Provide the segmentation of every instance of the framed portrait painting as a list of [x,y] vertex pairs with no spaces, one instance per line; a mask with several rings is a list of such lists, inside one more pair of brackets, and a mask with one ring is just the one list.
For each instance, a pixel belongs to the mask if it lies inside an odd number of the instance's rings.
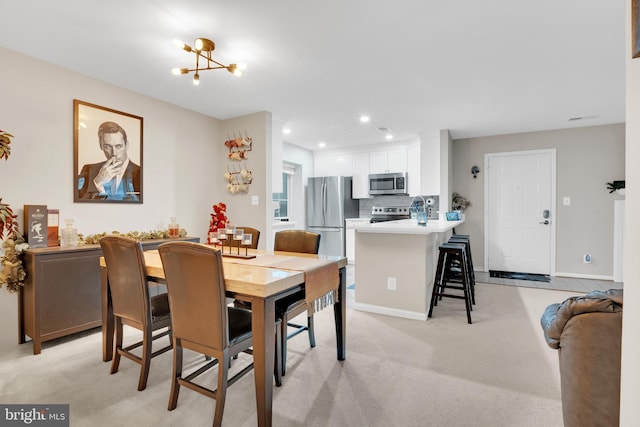
[[74,202],[101,203],[143,203],[143,198],[143,118],[138,116],[74,99]]

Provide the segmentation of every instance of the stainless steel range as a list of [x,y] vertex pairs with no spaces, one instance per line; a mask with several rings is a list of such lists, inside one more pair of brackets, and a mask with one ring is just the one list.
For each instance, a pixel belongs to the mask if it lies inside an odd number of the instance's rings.
[[406,206],[399,206],[379,207],[373,206],[371,214],[370,223],[374,223],[397,220],[406,219],[411,219],[410,208]]

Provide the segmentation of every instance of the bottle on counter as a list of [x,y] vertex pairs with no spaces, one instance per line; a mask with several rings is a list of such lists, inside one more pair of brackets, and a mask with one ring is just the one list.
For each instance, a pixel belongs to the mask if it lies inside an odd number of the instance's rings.
[[169,237],[174,238],[179,237],[179,225],[176,221],[176,217],[172,217],[171,216],[170,221],[168,228],[169,233]]
[[73,219],[65,219],[65,227],[62,231],[61,236],[61,247],[73,247],[77,246],[78,242],[78,236],[77,229],[73,227]]

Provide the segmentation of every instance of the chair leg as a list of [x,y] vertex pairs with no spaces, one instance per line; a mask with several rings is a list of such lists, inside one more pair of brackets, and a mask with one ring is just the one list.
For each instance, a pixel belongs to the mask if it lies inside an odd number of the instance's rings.
[[223,363],[218,363],[218,386],[215,398],[216,401],[215,406],[215,411],[213,425],[215,427],[221,426],[222,422],[224,407],[225,404],[228,375],[227,367],[230,362],[230,358],[226,350]]
[[151,327],[152,326],[148,325],[143,333],[143,339],[141,363],[141,369],[138,387],[138,391],[141,391],[145,389],[149,373],[151,358],[152,348],[152,344],[153,340]]
[[178,342],[174,342],[173,368],[172,371],[172,382],[169,401],[168,406],[168,410],[172,410],[176,408],[177,404],[178,397],[180,389],[180,385],[177,379],[182,377],[183,355],[183,350],[182,346]]
[[307,321],[307,326],[309,338],[309,342],[311,347],[315,347],[316,345],[315,339],[314,324],[313,314],[308,314]]
[[436,272],[434,280],[430,305],[428,313],[428,318],[432,317],[433,308],[437,303],[438,293],[441,292],[440,289],[441,278],[442,274],[444,261],[444,252],[440,251],[437,264]]
[[114,340],[113,351],[112,363],[110,373],[113,374],[118,371],[121,357],[119,350],[122,349],[123,339],[123,326],[122,321],[118,316],[115,319],[114,331],[114,335],[113,340]]

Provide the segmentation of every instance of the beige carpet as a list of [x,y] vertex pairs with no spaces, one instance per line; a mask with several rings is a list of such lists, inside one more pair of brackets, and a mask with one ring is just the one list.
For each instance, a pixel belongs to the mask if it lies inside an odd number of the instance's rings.
[[[462,301],[446,299],[435,310],[433,318],[425,322],[383,316],[347,309],[347,361],[336,361],[333,310],[324,310],[316,315],[317,347],[310,350],[306,336],[299,336],[289,341],[288,367],[283,386],[274,391],[273,426],[466,426],[517,427],[562,426],[557,353],[546,346],[539,323],[540,315],[548,304],[560,302],[574,293],[478,283],[477,304],[473,313],[474,325],[467,325]],[[97,331],[43,344],[43,354],[34,357],[30,343],[16,347],[15,352],[0,359],[0,403],[70,403],[71,426],[210,426],[215,402],[183,387],[176,411],[167,411],[172,352],[167,353],[153,360],[147,390],[136,391],[139,366],[123,358],[118,374],[109,375],[109,364],[101,362],[101,334]],[[224,420],[226,426],[256,426],[253,374],[249,374],[228,389]],[[233,364],[235,370],[248,360],[242,357]]]

